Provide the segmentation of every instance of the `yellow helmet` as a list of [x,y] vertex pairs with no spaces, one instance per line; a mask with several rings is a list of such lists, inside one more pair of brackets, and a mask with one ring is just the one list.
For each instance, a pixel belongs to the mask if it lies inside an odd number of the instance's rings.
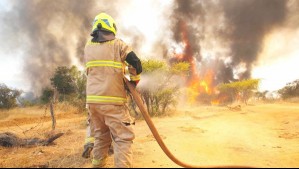
[[94,32],[96,30],[101,30],[108,31],[114,33],[114,35],[116,35],[117,29],[116,30],[116,25],[114,19],[109,15],[105,13],[102,13],[98,14],[95,18],[93,22],[92,32]]

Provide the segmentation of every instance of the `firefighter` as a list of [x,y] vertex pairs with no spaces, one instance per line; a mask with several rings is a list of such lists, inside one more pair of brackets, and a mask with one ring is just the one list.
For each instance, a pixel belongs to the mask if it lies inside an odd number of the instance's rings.
[[135,124],[129,113],[126,103],[126,94],[123,77],[126,65],[129,65],[130,82],[136,86],[140,80],[140,75],[142,71],[142,68],[140,60],[132,50],[132,48],[124,42],[116,37],[117,29],[114,19],[106,13],[100,13],[95,17],[92,28],[91,39],[86,45],[84,51],[84,56],[86,61],[87,75],[87,86],[86,88],[88,109],[89,109],[91,121],[94,128],[94,139],[93,158],[92,163],[93,167],[104,167],[110,145],[113,141],[114,157],[114,166],[117,168],[127,168],[132,167],[132,144],[135,137],[132,124]]

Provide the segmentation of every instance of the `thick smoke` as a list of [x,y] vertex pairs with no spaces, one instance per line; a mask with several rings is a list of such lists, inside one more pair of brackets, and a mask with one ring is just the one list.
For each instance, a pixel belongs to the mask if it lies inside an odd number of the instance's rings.
[[12,9],[3,13],[1,20],[6,27],[2,28],[1,33],[5,33],[4,38],[7,40],[3,47],[6,52],[12,52],[21,49],[24,53],[24,79],[28,80],[31,84],[32,89],[35,93],[39,93],[42,88],[49,84],[49,79],[57,66],[68,66],[82,63],[84,46],[89,36],[93,17],[99,12],[110,10],[109,11],[112,15],[117,13],[111,10],[114,3],[106,2],[107,5],[101,5],[95,0],[82,1],[80,0],[32,0],[28,1],[14,0],[9,2]]
[[184,47],[183,56],[179,59],[182,61],[192,62],[193,61],[193,57],[196,57],[197,61],[201,61],[200,48],[200,35],[201,31],[200,28],[200,23],[202,23],[202,17],[204,14],[204,10],[202,9],[202,5],[199,1],[195,0],[191,0],[186,3],[186,1],[178,0],[176,0],[174,4],[174,8],[172,18],[172,26],[173,36],[174,40],[178,43],[183,43]]
[[[165,7],[165,16],[154,15],[158,9],[160,1],[155,0],[147,3],[153,3],[153,16],[157,17],[157,23],[145,23],[150,27],[164,25],[157,33],[157,44],[152,44],[152,48],[158,52],[155,56],[168,54],[173,42],[184,47],[181,56],[173,56],[172,61],[189,61],[192,65],[192,75],[203,72],[207,69],[214,69],[215,83],[228,82],[240,78],[250,78],[251,70],[263,48],[264,37],[277,27],[285,25],[295,28],[299,26],[298,1],[294,0],[247,0],[243,1],[237,0],[173,0],[172,5]],[[2,24],[0,29],[1,43],[1,51],[5,53],[22,54],[24,59],[24,78],[30,82],[32,88],[37,94],[45,85],[49,85],[49,78],[57,66],[69,66],[83,62],[83,49],[90,32],[92,20],[97,13],[104,11],[113,16],[117,21],[121,17],[122,24],[126,24],[126,19],[130,19],[125,16],[123,11],[134,11],[133,6],[138,0],[122,1],[118,0],[114,1],[106,0],[101,1],[93,0],[84,1],[78,0],[32,0],[28,1],[18,0],[9,0],[10,10],[0,11],[0,20]],[[138,51],[146,40],[145,31],[140,31],[140,27],[136,29],[128,28],[119,32],[131,38],[134,50]],[[143,19],[135,18],[134,24],[144,26],[137,22]],[[121,29],[125,25],[119,25]],[[169,27],[164,28],[165,24]],[[284,23],[289,20],[287,24]]]
[[203,49],[210,54],[218,48],[226,48],[225,50],[213,53],[214,57],[209,60],[214,62],[210,68],[214,69],[215,75],[214,79],[217,83],[233,81],[236,78],[242,79],[251,77],[251,70],[253,65],[257,60],[257,58],[262,49],[264,37],[274,29],[285,22],[287,11],[287,1],[275,0],[248,0],[244,1],[236,0],[229,0],[209,1],[191,0],[187,1],[181,0],[175,0],[173,11],[172,22],[173,40],[178,44],[182,43],[185,45],[182,57],[175,57],[170,61],[175,60],[188,61],[194,67],[194,59],[198,64],[197,68],[193,68],[191,71],[197,70],[200,74],[206,67],[207,61],[203,59]]
[[263,40],[266,35],[277,26],[283,23],[286,17],[287,11],[286,5],[288,1],[280,0],[248,0],[244,1],[234,0],[223,0],[225,1],[220,1],[220,5],[223,6],[224,14],[227,21],[226,33],[225,37],[228,43],[230,43],[232,61],[231,66],[234,67],[240,64],[244,63],[247,70],[240,75],[241,79],[251,77],[251,72],[252,64],[254,64],[257,59],[259,52],[261,52],[263,45]]

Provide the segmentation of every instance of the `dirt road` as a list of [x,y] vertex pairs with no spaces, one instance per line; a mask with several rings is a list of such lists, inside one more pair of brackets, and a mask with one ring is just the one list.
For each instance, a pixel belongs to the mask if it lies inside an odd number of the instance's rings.
[[[190,110],[182,110],[186,113],[172,118],[153,119],[162,136],[165,136],[164,140],[169,147],[176,156],[183,161],[188,163],[207,166],[212,165],[244,165],[256,167],[299,167],[299,107],[292,105],[260,105],[258,106],[248,106],[237,112],[229,111],[225,108],[207,107],[194,108]],[[136,154],[142,154],[142,158],[136,157],[136,167],[178,167],[168,160],[151,137],[150,133],[137,126],[137,133],[140,133],[136,141]]]
[[[169,117],[157,118],[153,118],[154,123],[171,152],[181,160],[187,163],[206,166],[225,165],[243,165],[255,167],[299,167],[299,104],[256,104],[258,105],[242,107],[242,111],[232,111],[224,107],[207,107],[203,106],[197,107],[179,109],[175,114]],[[56,145],[45,147],[19,148],[7,149],[9,148],[0,148],[0,167],[78,167],[91,167],[90,161],[80,158],[85,134],[84,116],[76,114],[71,118],[62,118],[57,121],[57,129],[66,133],[65,135],[56,141]],[[136,123],[135,129],[136,133],[136,138],[134,144],[134,167],[163,168],[171,167],[172,168],[180,167],[169,160],[156,143],[145,122],[141,120]],[[112,167],[113,160],[110,156],[107,167]],[[27,128],[35,124],[28,124],[20,127]],[[8,129],[1,126],[0,131]],[[1,120],[0,124],[5,122],[5,120]],[[43,126],[51,125],[49,122]],[[17,127],[9,129],[17,130]]]

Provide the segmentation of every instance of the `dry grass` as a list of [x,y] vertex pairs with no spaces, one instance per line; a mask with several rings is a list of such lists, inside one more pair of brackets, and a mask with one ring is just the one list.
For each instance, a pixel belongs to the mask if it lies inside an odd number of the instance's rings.
[[43,167],[58,168],[73,168],[85,165],[85,164],[89,164],[89,160],[83,159],[81,156],[82,148],[83,146],[85,133],[77,128],[67,129],[63,129],[59,126],[60,131],[66,133],[61,138],[57,139],[53,145],[45,147],[41,146],[25,148],[0,148],[1,155],[0,167],[4,168],[8,167],[19,168]]
[[[50,113],[49,107],[45,106],[32,106],[34,107],[18,108],[8,110],[4,110],[0,111],[1,116],[0,121],[0,132],[7,132],[7,131],[15,133],[25,137],[40,137],[45,135],[43,134],[52,129],[52,121]],[[55,106],[55,114],[56,120],[57,125],[60,125],[59,122],[66,119],[72,119],[75,117],[83,117],[82,124],[83,126],[84,124],[85,115],[77,110],[78,109],[66,103],[60,103]],[[69,125],[71,124],[66,124]]]
[[[8,110],[0,110],[0,120],[7,119],[8,120],[27,117],[29,116],[32,117],[37,117],[42,116],[50,112],[48,104],[43,106],[35,106],[23,108],[20,107]],[[77,108],[76,108],[68,103],[59,103],[54,106],[56,114],[75,113],[79,113]]]
[[59,103],[55,105],[55,110],[60,112],[61,113],[67,113],[74,114],[83,113],[79,111],[77,107],[74,106],[67,102],[62,102],[64,103]]
[[46,107],[36,106],[32,107],[20,108],[16,108],[8,110],[1,110],[0,113],[2,114],[6,114],[7,116],[6,115],[7,120],[11,119],[22,118],[30,116],[33,117],[37,117],[42,115],[45,114]]
[[286,100],[286,102],[295,103],[299,103],[299,97],[294,97],[296,98],[291,98]]
[[[76,108],[67,103],[62,103],[55,105],[56,125],[56,130],[53,132],[61,132],[66,134],[54,141],[54,144],[46,147],[41,146],[25,148],[4,148],[0,147],[0,167],[3,168],[11,167],[15,168],[44,168],[51,167],[60,168],[62,167],[73,168],[90,164],[90,161],[82,158],[81,154],[84,142],[86,125],[85,124],[86,116]],[[2,119],[0,119],[0,132],[12,132],[23,138],[32,138],[36,137],[41,139],[46,138],[50,135],[53,134],[49,108],[42,106],[33,106],[35,107],[17,108],[0,112]]]
[[[299,104],[291,103],[280,102],[273,104],[256,103],[242,107],[242,111],[230,111],[226,106],[199,106],[181,107],[170,117],[154,117],[153,121],[163,138],[165,142],[180,160],[196,164],[208,165],[223,164],[246,164],[251,166],[272,167],[298,167],[299,155],[297,148],[299,137],[299,115]],[[29,167],[33,168],[37,167],[68,168],[91,168],[90,159],[85,159],[81,157],[84,142],[86,125],[85,126],[86,114],[77,112],[77,109],[68,104],[60,104],[55,106],[56,110],[57,120],[56,132],[66,133],[54,142],[55,144],[44,147],[40,146],[36,147],[22,148],[0,148],[0,168],[25,168]],[[45,107],[32,107],[28,108],[9,110],[10,116],[4,119],[0,120],[0,132],[9,131],[14,133],[23,138],[32,137],[46,138],[51,132],[51,121],[49,109],[46,112],[46,117],[43,116],[45,111]],[[134,167],[165,168],[179,167],[169,160],[161,150],[153,138],[145,122],[140,120],[136,122],[135,132],[136,136],[134,144]],[[113,160],[110,156],[109,162],[112,167]],[[34,128],[39,121],[42,121],[41,125]],[[24,134],[22,131],[29,130]]]
[[9,115],[9,113],[5,111],[0,111],[0,120],[7,118]]

